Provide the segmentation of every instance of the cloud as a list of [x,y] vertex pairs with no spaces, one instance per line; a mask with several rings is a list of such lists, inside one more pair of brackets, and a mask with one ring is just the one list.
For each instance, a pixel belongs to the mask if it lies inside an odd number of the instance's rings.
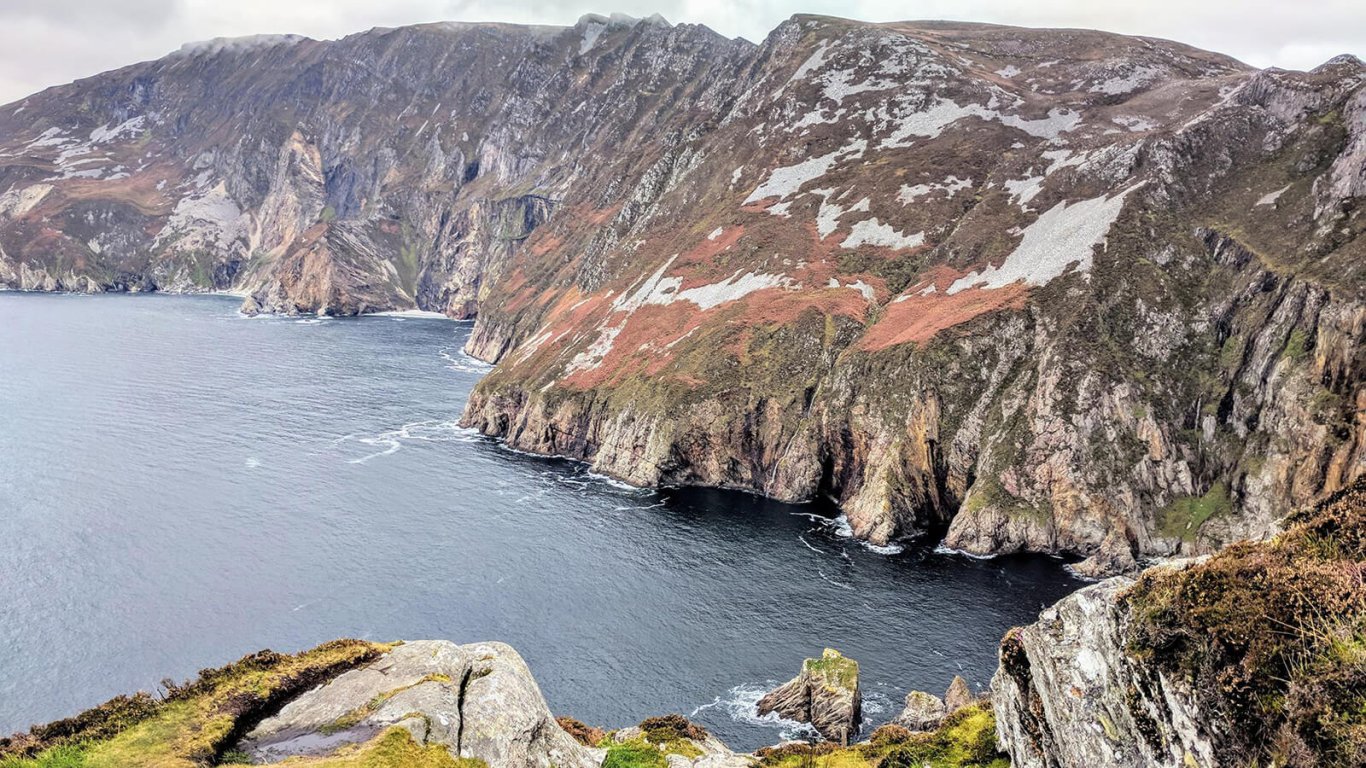
[[261,33],[296,33],[326,40],[374,27],[446,20],[571,24],[583,13],[619,11],[642,17],[657,11],[673,22],[703,23],[722,33],[758,41],[784,19],[798,12],[827,14],[874,21],[936,18],[1048,27],[1084,27],[1167,38],[1225,53],[1254,65],[1308,69],[1339,53],[1366,55],[1366,6],[1358,0],[1316,0],[1311,11],[1302,0],[1279,0],[1252,5],[1236,0],[1151,0],[1145,3],[1099,3],[1092,0],[929,0],[803,0],[614,0],[616,8],[589,0],[244,0],[0,0],[0,103],[12,101],[43,88],[138,61],[159,57],[189,41]]

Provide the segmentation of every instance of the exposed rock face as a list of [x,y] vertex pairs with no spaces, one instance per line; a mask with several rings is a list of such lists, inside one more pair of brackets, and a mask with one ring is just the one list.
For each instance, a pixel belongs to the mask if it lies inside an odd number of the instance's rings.
[[810,724],[825,738],[847,745],[858,731],[861,720],[861,696],[857,661],[843,657],[837,650],[825,649],[819,659],[806,659],[800,673],[797,677],[765,695],[758,703],[758,711],[761,716],[773,712],[784,718]]
[[1127,609],[1121,593],[1134,582],[1130,578],[1117,577],[1083,589],[1045,610],[1035,624],[1011,630],[1001,646],[1001,665],[992,683],[992,701],[997,717],[997,739],[1017,768],[1219,767],[1217,730],[1222,722],[1196,706],[1194,694],[1179,680],[1171,679],[1126,654]]
[[1295,511],[1285,531],[1268,542],[1243,542],[1213,555],[1147,568],[1136,581],[1118,577],[1078,592],[1043,612],[1037,623],[1010,631],[1002,642],[993,691],[998,740],[1017,766],[1109,768],[1151,766],[1190,768],[1255,765],[1302,767],[1366,765],[1366,664],[1361,653],[1366,622],[1366,478],[1315,506]]
[[960,676],[955,675],[946,692],[944,699],[945,708],[949,712],[953,712],[972,703],[975,698],[966,680]]
[[462,421],[524,450],[570,456],[629,482],[731,486],[786,500],[836,498],[857,535],[879,543],[947,526],[949,546],[979,554],[1029,550],[1084,555],[1089,576],[1133,569],[1142,556],[1202,553],[1243,537],[1266,537],[1289,509],[1331,493],[1366,472],[1366,304],[1361,197],[1366,188],[1366,66],[1342,56],[1308,73],[1261,70],[1177,43],[1074,30],[1029,30],[956,23],[873,24],[797,15],[756,46],[689,25],[587,17],[573,28],[443,24],[368,32],[333,42],[275,38],[198,47],[46,92],[0,110],[0,285],[40,290],[235,290],[249,295],[249,311],[350,313],[415,306],[478,319],[467,351],[500,365],[474,392]]
[[347,744],[363,743],[393,725],[407,729],[418,744],[444,744],[454,756],[480,758],[492,768],[591,768],[601,763],[601,751],[582,746],[556,723],[527,667],[515,650],[501,643],[458,645],[444,641],[420,641],[401,644],[376,662],[348,672],[290,702],[277,715],[262,722],[243,740],[241,748],[259,762],[275,762],[296,755],[326,755]]
[[[789,501],[831,496],[842,505],[856,534],[879,543],[948,525],[947,545],[979,554],[1032,550],[1086,555],[1081,572],[1095,576],[1134,569],[1142,556],[1206,552],[1238,538],[1267,536],[1291,507],[1321,497],[1366,471],[1366,426],[1360,414],[1366,327],[1358,193],[1329,181],[1366,172],[1355,149],[1366,127],[1354,106],[1364,78],[1360,63],[1338,60],[1311,73],[1255,72],[1232,60],[1177,45],[1094,33],[997,29],[973,25],[865,25],[799,16],[770,35],[716,131],[690,144],[695,169],[649,188],[653,216],[609,224],[595,236],[629,245],[604,259],[576,258],[574,284],[495,286],[469,350],[501,361],[472,396],[463,421],[525,450],[581,458],[601,472],[641,484],[704,484],[747,489]],[[576,242],[568,222],[551,220],[541,236]],[[534,244],[516,258],[538,270]]]
[[915,732],[926,732],[938,728],[947,712],[944,701],[938,697],[922,691],[912,691],[906,695],[904,709],[892,722]]

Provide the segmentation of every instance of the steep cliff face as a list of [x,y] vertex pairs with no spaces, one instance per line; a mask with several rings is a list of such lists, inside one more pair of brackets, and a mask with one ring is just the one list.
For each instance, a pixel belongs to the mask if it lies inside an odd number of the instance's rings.
[[980,554],[1028,550],[1086,555],[1085,573],[1130,570],[1142,556],[1205,552],[1237,538],[1267,536],[1290,508],[1333,491],[1366,471],[1366,317],[1359,199],[1366,187],[1366,67],[1346,56],[1308,73],[1252,70],[1233,60],[1173,43],[1092,32],[942,23],[876,25],[799,15],[757,45],[722,39],[704,28],[588,16],[572,29],[448,24],[369,32],[332,43],[287,39],[218,42],[38,95],[0,111],[0,284],[48,290],[230,289],[248,293],[248,311],[349,313],[412,306],[478,319],[467,352],[500,364],[473,395],[463,421],[525,450],[570,456],[630,482],[731,486],[790,501],[833,497],[858,535],[878,542],[945,529],[949,546]]
[[1044,611],[1036,624],[1011,630],[1001,644],[1001,665],[992,684],[999,743],[1018,768],[1153,766],[1188,768],[1240,765],[1314,766],[1366,764],[1366,515],[1366,483],[1360,482],[1315,510],[1298,515],[1287,532],[1267,543],[1237,545],[1212,557],[1149,569],[1137,581],[1121,576],[1084,589]]
[[[527,450],[571,456],[635,483],[719,484],[795,501],[827,495],[842,504],[857,535],[881,542],[947,525],[947,544],[979,554],[1027,550],[1084,554],[1083,572],[1130,570],[1140,556],[1206,551],[1241,537],[1266,535],[1291,507],[1332,491],[1363,472],[1363,296],[1357,201],[1361,165],[1363,65],[1345,57],[1308,74],[1248,70],[1233,61],[1170,43],[1083,32],[1009,30],[972,25],[870,25],[800,16],[776,30],[755,55],[739,94],[714,131],[692,143],[695,169],[655,188],[652,216],[608,223],[595,237],[625,244],[604,261],[580,256],[572,279],[496,285],[469,351],[501,362],[471,399],[465,421]],[[514,261],[522,274],[542,270],[535,239]],[[539,237],[572,237],[563,219]]]
[[697,25],[672,27],[660,20],[586,17],[574,29],[451,23],[376,30],[327,43],[294,37],[235,39],[190,45],[167,57],[39,93],[0,112],[0,285],[33,290],[230,290],[246,293],[249,311],[350,313],[416,307],[472,318],[487,283],[499,279],[510,256],[563,205],[579,216],[603,216],[584,201],[635,175],[664,151],[671,137],[706,117],[714,90],[728,85],[753,45],[727,40]]

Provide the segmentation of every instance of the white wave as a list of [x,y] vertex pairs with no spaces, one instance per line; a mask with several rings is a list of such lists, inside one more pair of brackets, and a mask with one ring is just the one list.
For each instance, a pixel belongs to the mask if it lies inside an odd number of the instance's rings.
[[259,458],[252,456],[245,458],[244,465],[247,468],[256,468],[262,466]]
[[819,735],[810,724],[780,718],[775,712],[760,716],[758,712],[757,702],[770,690],[777,685],[776,681],[770,681],[766,684],[744,684],[733,687],[722,696],[716,697],[712,702],[698,706],[691,712],[690,717],[694,717],[704,710],[718,708],[723,710],[735,721],[752,725],[776,729],[779,733],[779,738],[784,741],[813,739]]
[[440,312],[413,309],[411,310],[395,310],[370,313],[370,316],[379,317],[423,319],[450,320],[452,319]]
[[373,447],[383,446],[382,450],[376,451],[357,458],[349,459],[347,463],[364,464],[375,458],[392,454],[400,450],[405,441],[438,442],[473,442],[483,440],[483,435],[476,429],[461,427],[456,421],[426,420],[406,424],[397,429],[385,431],[375,435],[347,435],[337,439],[334,444],[354,442]]
[[833,579],[818,568],[817,572],[821,579],[834,586],[851,591],[856,591],[856,588],[851,584]]
[[866,720],[869,715],[876,716],[888,711],[894,706],[892,698],[882,692],[876,691],[869,692],[864,690],[862,702],[862,710]]
[[941,542],[933,550],[934,554],[947,555],[957,555],[979,560],[990,560],[996,558],[998,554],[978,554],[950,547]]
[[855,537],[852,527],[846,515],[842,513],[833,519],[812,513],[793,513],[813,520],[828,528],[838,537],[856,541],[867,550],[883,555],[895,555],[904,551],[904,546],[897,544],[878,545]]
[[297,324],[314,325],[321,324],[329,319],[325,316],[321,317],[303,318],[293,321]]
[[653,492],[648,488],[643,488],[609,476],[590,471],[586,473],[586,477],[619,490],[624,490],[634,492]]
[[447,369],[468,373],[485,374],[492,370],[493,366],[469,355],[457,348],[453,353],[450,348],[441,349],[439,354],[446,363]]

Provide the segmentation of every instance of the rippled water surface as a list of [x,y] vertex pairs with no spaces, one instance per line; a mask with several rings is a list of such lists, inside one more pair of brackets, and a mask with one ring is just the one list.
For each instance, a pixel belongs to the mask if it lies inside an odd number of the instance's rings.
[[231,660],[255,649],[298,650],[338,636],[507,641],[527,658],[555,712],[615,728],[654,713],[689,712],[738,749],[776,741],[783,725],[752,718],[752,703],[766,685],[791,677],[804,657],[835,646],[862,663],[867,714],[874,723],[892,716],[907,689],[943,690],[955,672],[984,687],[995,666],[995,645],[1002,632],[1078,586],[1053,559],[1019,557],[980,562],[913,545],[896,554],[877,553],[843,536],[827,508],[781,504],[738,493],[702,490],[645,491],[615,486],[571,463],[519,455],[455,426],[467,393],[487,367],[460,354],[469,325],[440,320],[387,317],[346,320],[245,319],[226,297],[94,296],[0,295],[0,733],[67,715],[110,697]]

